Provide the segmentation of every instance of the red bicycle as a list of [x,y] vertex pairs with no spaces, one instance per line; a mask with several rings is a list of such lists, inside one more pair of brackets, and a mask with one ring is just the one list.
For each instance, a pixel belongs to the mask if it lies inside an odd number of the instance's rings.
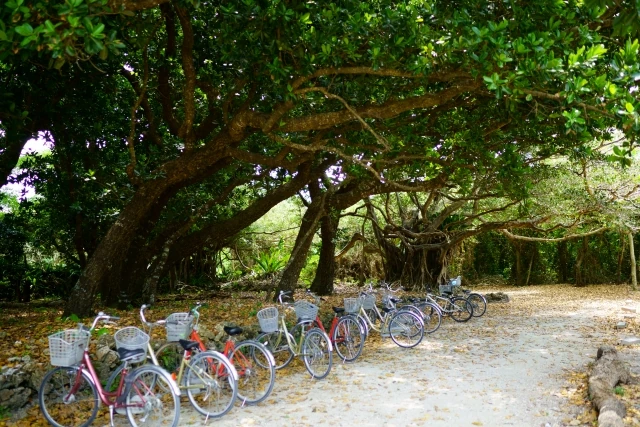
[[[263,344],[253,340],[244,340],[236,343],[233,338],[243,332],[242,328],[225,326],[224,331],[229,336],[222,352],[230,361],[238,373],[238,396],[243,404],[257,404],[265,400],[271,394],[275,381],[275,361],[273,355]],[[178,342],[170,342],[157,349],[156,356],[161,365],[170,372],[175,372],[180,365],[183,354],[183,350]],[[198,332],[198,325],[200,314],[198,310],[206,305],[198,303],[189,311],[189,317],[182,321],[186,323],[185,335],[189,334],[189,340],[197,342],[201,351],[206,351],[206,347]],[[167,320],[167,325],[171,326],[171,315]]]
[[[358,299],[353,299],[357,307],[332,307],[334,314],[328,335],[338,355],[342,358],[344,362],[354,362],[361,354],[364,346],[365,338],[364,332],[357,318],[353,313],[359,310]],[[327,333],[318,313],[312,325],[319,327],[323,332]],[[307,294],[314,298],[318,306],[323,299],[307,289]]]

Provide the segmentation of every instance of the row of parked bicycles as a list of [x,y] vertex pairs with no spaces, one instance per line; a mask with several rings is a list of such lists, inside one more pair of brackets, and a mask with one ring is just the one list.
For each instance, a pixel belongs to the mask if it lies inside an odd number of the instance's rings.
[[[166,319],[149,322],[144,315],[149,306],[143,304],[139,313],[144,330],[136,327],[126,327],[117,331],[114,336],[121,364],[105,382],[101,382],[89,353],[89,343],[92,331],[101,323],[115,323],[119,317],[98,313],[90,327],[81,326],[48,336],[52,369],[43,376],[38,395],[41,412],[50,424],[56,426],[89,426],[96,418],[101,403],[108,408],[112,427],[115,414],[125,415],[132,426],[178,426],[180,412],[180,396],[185,394],[193,407],[207,419],[224,416],[238,402],[243,405],[257,404],[265,400],[273,390],[276,370],[286,367],[295,357],[299,357],[312,378],[323,379],[330,373],[335,355],[343,362],[353,362],[361,355],[367,337],[373,332],[392,339],[399,347],[409,348],[417,346],[426,334],[435,333],[446,314],[460,323],[486,312],[486,300],[482,295],[461,288],[458,276],[439,288],[440,294],[427,293],[425,297],[400,300],[390,285],[382,284],[380,307],[372,285],[357,297],[344,299],[344,307],[333,307],[333,318],[326,328],[319,315],[320,298],[308,292],[314,302],[303,300],[290,302],[290,292],[281,292],[278,297],[279,306],[262,309],[257,314],[261,332],[255,339],[236,342],[235,337],[243,333],[243,328],[224,326],[227,339],[222,352],[208,349],[199,334],[200,310],[204,304],[197,303],[188,313],[174,313]],[[157,349],[149,342],[153,328],[165,328],[167,342]]]

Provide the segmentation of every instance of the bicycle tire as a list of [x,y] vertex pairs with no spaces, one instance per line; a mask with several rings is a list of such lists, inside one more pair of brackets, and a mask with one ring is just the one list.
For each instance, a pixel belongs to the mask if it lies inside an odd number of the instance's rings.
[[424,336],[424,327],[420,317],[409,311],[399,311],[394,313],[389,323],[389,333],[393,341],[399,346],[405,348],[411,348],[417,346],[422,340]]
[[448,313],[453,320],[457,322],[466,322],[470,320],[473,316],[473,307],[469,301],[465,298],[459,297],[454,297],[449,300],[448,309],[449,307]]
[[238,399],[242,400],[243,404],[253,405],[264,401],[272,392],[275,381],[275,363],[273,356],[265,346],[257,341],[249,340],[245,340],[236,344],[232,353],[230,354],[229,359],[238,373]]
[[175,383],[172,387],[173,380],[168,372],[156,365],[146,364],[131,371],[125,380],[127,385],[124,394],[126,398],[126,415],[132,427],[153,426],[165,426],[178,427],[180,412],[180,396],[174,391]]
[[332,367],[332,346],[330,340],[326,334],[317,328],[313,328],[306,332],[302,344],[302,357],[306,368],[313,378],[318,379],[323,379],[328,375]]
[[63,400],[75,383],[78,373],[78,367],[56,367],[48,372],[43,378],[38,391],[38,398],[40,409],[47,422],[56,427],[62,427],[71,425],[83,427],[91,425],[96,418],[100,404],[97,391],[92,379],[86,371],[82,371],[78,392],[73,395],[73,401],[66,404]]
[[487,307],[487,303],[485,297],[480,294],[476,293],[469,293],[465,298],[472,304],[473,308],[473,317],[480,317],[484,315]]
[[421,310],[416,306],[412,304],[408,304],[397,308],[399,312],[400,311],[407,311],[411,312],[417,316],[421,319],[423,318],[423,314]]
[[199,412],[209,418],[219,418],[231,410],[237,398],[237,375],[234,368],[225,356],[217,352],[205,351],[192,357],[185,372],[187,395],[194,408]]
[[417,306],[421,311],[425,329],[424,332],[428,334],[433,333],[438,330],[441,325],[442,319],[442,315],[439,306],[432,303],[425,302],[421,303]]
[[353,362],[361,355],[363,348],[365,339],[359,323],[355,316],[348,315],[340,318],[337,323],[331,337],[332,341],[333,347],[340,358],[345,362]]
[[[276,332],[262,333],[256,337],[256,341],[257,341],[265,346],[270,351],[274,358],[275,362],[275,369],[278,370],[284,368],[290,364],[294,356],[293,352],[290,348],[284,332],[280,331],[274,331]],[[292,339],[291,334],[290,337]]]
[[364,340],[366,341],[368,337],[370,332],[368,323],[367,323],[366,319],[359,314],[355,314],[356,318],[359,323],[359,324],[364,336]]

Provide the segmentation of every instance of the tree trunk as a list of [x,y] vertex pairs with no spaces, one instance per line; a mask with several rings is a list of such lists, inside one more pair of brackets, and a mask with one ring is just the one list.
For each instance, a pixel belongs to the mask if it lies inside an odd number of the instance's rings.
[[559,277],[560,283],[567,283],[569,275],[568,274],[568,250],[566,241],[561,241],[558,246],[558,263]]
[[305,264],[312,241],[319,221],[324,212],[324,197],[316,196],[304,215],[301,224],[291,255],[287,264],[283,270],[276,290],[276,298],[280,290],[293,291],[297,286],[300,273]]
[[[180,189],[194,182],[198,182],[230,164],[231,158],[224,158],[223,143],[219,145],[213,142],[201,149],[192,151],[173,161],[163,165],[164,177],[141,183],[131,200],[122,210],[117,220],[104,237],[89,260],[72,291],[63,315],[75,314],[84,317],[92,314],[92,308],[98,290],[103,288],[104,282],[111,278],[111,283],[121,278],[124,266],[128,260],[123,258],[123,254],[128,254],[132,244],[142,231],[148,231],[155,225],[154,221],[172,196]],[[111,286],[104,291],[112,292]]]
[[596,361],[588,381],[588,393],[594,405],[599,412],[598,421],[598,426],[603,427],[620,427],[624,426],[623,419],[626,415],[626,408],[624,403],[615,396],[614,389],[618,383],[623,383],[628,384],[633,380],[628,369],[624,363],[618,359],[617,351],[614,347],[608,346],[603,346],[598,349]]
[[626,251],[627,239],[621,233],[620,238],[620,249],[618,259],[616,275],[617,279],[616,283],[620,284],[621,282],[622,284],[622,269],[624,258]]
[[583,237],[581,246],[578,251],[578,254],[575,268],[576,280],[576,286],[586,286],[586,281],[583,272],[583,263],[587,255],[588,247],[588,241],[587,237]]
[[633,291],[637,291],[637,275],[635,254],[634,247],[634,243],[633,232],[629,231],[628,233],[629,245],[630,260],[631,274],[631,283]]
[[522,251],[521,246],[518,242],[514,242],[515,256],[515,272],[516,286],[523,286],[522,260]]
[[333,293],[336,268],[335,251],[336,247],[335,240],[338,228],[340,216],[340,212],[332,210],[329,214],[323,217],[321,221],[321,237],[322,243],[320,255],[315,277],[310,288],[315,293],[319,295],[329,295]]

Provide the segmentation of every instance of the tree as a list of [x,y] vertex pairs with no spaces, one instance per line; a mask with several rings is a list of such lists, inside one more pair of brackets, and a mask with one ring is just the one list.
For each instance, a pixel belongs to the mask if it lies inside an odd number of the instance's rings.
[[[391,187],[396,182],[427,182],[441,175],[461,187],[466,198],[473,176],[520,176],[524,166],[590,140],[594,134],[616,127],[628,133],[615,158],[626,162],[638,131],[636,103],[629,89],[636,83],[638,43],[615,36],[610,18],[581,4],[551,3],[543,1],[515,3],[510,9],[473,2],[426,2],[406,4],[396,2],[288,3],[274,1],[263,4],[251,1],[194,6],[176,2],[95,2],[72,14],[87,14],[90,24],[81,19],[82,29],[67,42],[99,67],[119,61],[133,97],[129,105],[130,129],[123,135],[129,160],[122,173],[132,190],[112,227],[103,235],[74,289],[66,311],[87,314],[98,291],[113,282],[126,283],[134,253],[146,247],[158,257],[172,239],[162,228],[174,200],[187,190],[225,176],[229,166],[294,173],[300,165],[332,156],[352,176],[366,176]],[[30,34],[24,22],[12,23],[11,43],[24,42],[28,49],[16,53],[11,63],[20,63],[19,55],[47,56],[36,49],[48,30],[46,16],[67,16],[48,3],[41,15],[43,29]],[[98,61],[103,50],[127,53],[119,58],[111,54]],[[67,25],[50,19],[56,31],[64,31]],[[123,15],[129,8],[140,10],[132,16]],[[147,276],[151,272],[140,262],[139,267]],[[164,244],[153,240],[166,235]],[[104,43],[98,54],[96,41]]]

